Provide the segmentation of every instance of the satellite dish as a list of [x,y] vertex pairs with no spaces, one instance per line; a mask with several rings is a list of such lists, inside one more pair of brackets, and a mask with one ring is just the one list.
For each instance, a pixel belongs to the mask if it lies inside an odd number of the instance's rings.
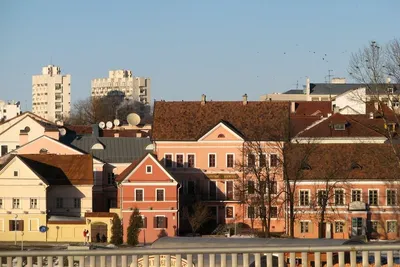
[[106,128],[109,129],[111,129],[113,127],[113,123],[110,121],[109,120],[106,124]]
[[59,128],[59,131],[61,136],[65,136],[66,134],[66,129],[64,128]]
[[134,113],[130,113],[127,117],[127,121],[131,126],[135,126],[139,124],[140,122],[140,116],[138,114]]
[[117,119],[116,119],[113,121],[114,125],[115,126],[119,126],[120,125],[120,121]]
[[99,126],[102,130],[103,129],[105,128],[105,124],[102,120],[99,124]]

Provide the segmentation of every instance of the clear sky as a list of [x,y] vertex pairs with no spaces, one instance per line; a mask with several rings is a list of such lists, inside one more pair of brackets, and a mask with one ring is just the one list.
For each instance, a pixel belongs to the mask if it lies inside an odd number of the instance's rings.
[[0,8],[0,100],[21,100],[24,110],[31,108],[31,75],[40,74],[42,66],[52,63],[61,67],[63,73],[72,74],[72,101],[88,97],[90,93],[90,81],[94,78],[106,77],[110,69],[131,69],[136,76],[149,76],[152,80],[152,98],[170,100],[200,100],[202,93],[206,94],[208,99],[219,100],[239,100],[246,92],[251,100],[257,100],[263,93],[280,92],[295,88],[298,80],[300,90],[308,75],[312,82],[324,82],[330,68],[333,76],[348,77],[347,70],[350,54],[373,40],[383,43],[399,37],[400,27],[398,22],[399,0],[333,0],[329,1],[315,0],[270,1],[264,0],[180,0],[102,1],[98,0],[44,1],[15,1],[1,0]]

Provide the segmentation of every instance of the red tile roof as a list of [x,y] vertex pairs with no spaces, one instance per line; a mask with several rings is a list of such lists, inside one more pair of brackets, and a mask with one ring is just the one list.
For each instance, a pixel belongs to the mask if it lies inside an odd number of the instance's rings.
[[154,113],[152,139],[158,141],[193,141],[197,140],[209,131],[220,122],[224,122],[228,124],[248,140],[282,140],[285,136],[288,128],[289,102],[270,102],[266,101],[248,102],[245,106],[242,101],[210,101],[203,104],[199,101],[191,101],[173,102],[157,101],[154,105]]
[[290,115],[312,116],[324,116],[326,117],[328,113],[332,113],[332,105],[331,101],[296,101],[295,104],[295,112]]
[[290,131],[291,137],[293,137],[297,135],[300,132],[304,130],[308,127],[320,120],[321,120],[321,117],[317,116],[290,116]]
[[48,184],[53,185],[93,185],[94,181],[93,172],[93,160],[91,155],[67,155],[45,154],[26,154],[17,156],[36,173],[46,180]]

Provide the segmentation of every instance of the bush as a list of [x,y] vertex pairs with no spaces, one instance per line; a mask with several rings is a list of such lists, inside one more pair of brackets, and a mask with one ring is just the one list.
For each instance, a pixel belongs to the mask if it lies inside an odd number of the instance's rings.
[[113,224],[111,230],[111,235],[112,233],[111,239],[111,243],[115,245],[121,245],[123,242],[123,230],[121,221],[118,215],[116,213],[113,218]]

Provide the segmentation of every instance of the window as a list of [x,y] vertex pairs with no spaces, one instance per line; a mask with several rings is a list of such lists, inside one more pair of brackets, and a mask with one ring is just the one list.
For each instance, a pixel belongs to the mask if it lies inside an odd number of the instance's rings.
[[208,168],[209,167],[216,167],[216,154],[209,154]]
[[386,194],[387,192],[387,205],[396,205],[396,195],[397,191],[394,189],[387,189]]
[[309,204],[309,191],[307,190],[300,190],[300,206],[309,206],[310,202]]
[[164,160],[164,164],[166,168],[171,168],[172,166],[172,154],[165,154]]
[[164,189],[156,189],[156,201],[163,201],[165,200]]
[[247,184],[247,188],[248,194],[254,194],[255,189],[255,185],[254,181],[248,181]]
[[152,166],[150,165],[146,165],[146,174],[152,174]]
[[359,201],[361,201],[362,191],[360,190],[352,190],[351,198],[352,202]]
[[234,155],[232,154],[227,154],[226,157],[226,167],[229,168],[233,168],[234,166]]
[[226,192],[225,193],[227,201],[228,200],[233,200],[234,196],[234,192],[233,181],[226,181],[225,186],[227,187],[225,188]]
[[225,135],[223,134],[219,134],[217,138],[225,138]]
[[372,221],[370,222],[371,230],[374,232],[378,232],[379,222],[377,221]]
[[187,193],[191,195],[195,195],[195,182],[193,181],[187,181]]
[[255,218],[255,210],[253,206],[248,206],[247,211],[247,217],[252,219]]
[[324,190],[318,190],[317,193],[317,197],[318,205],[322,207],[324,206],[325,201],[327,201],[326,196],[326,191]]
[[142,221],[141,222],[141,227],[139,227],[143,229],[147,228],[147,218],[145,216],[141,216]]
[[334,193],[335,201],[335,205],[338,206],[344,205],[344,191],[342,190],[335,190],[335,195]]
[[259,166],[261,167],[265,167],[267,166],[267,162],[266,155],[264,154],[260,154],[259,157]]
[[74,198],[74,208],[81,208],[81,198]]
[[9,220],[9,231],[24,231],[24,221],[22,220]]
[[13,209],[20,209],[20,199],[18,198],[13,198]]
[[155,216],[154,219],[154,228],[167,228],[167,218],[163,216]]
[[344,222],[342,221],[336,221],[335,224],[335,233],[343,233],[344,231]]
[[267,211],[265,206],[263,207],[259,207],[259,216],[260,218],[264,218],[266,215],[266,211]]
[[135,189],[135,201],[143,201],[144,199],[143,189]]
[[248,164],[248,167],[254,167],[255,165],[255,155],[253,154],[248,154],[247,160]]
[[30,201],[30,209],[37,209],[38,207],[38,202],[37,198],[31,198]]
[[63,208],[63,198],[57,198],[56,201],[56,208]]
[[0,209],[4,208],[3,207],[3,200],[4,199],[0,198]]
[[300,224],[300,232],[303,233],[309,233],[309,222],[307,221],[301,221]]
[[334,130],[345,130],[345,124],[334,124]]
[[108,180],[107,181],[109,185],[114,184],[115,178],[115,174],[113,173],[108,173]]
[[278,211],[277,207],[271,207],[270,212],[270,217],[273,218],[277,218],[278,216]]
[[258,183],[259,188],[258,189],[260,194],[266,194],[266,181],[259,181],[259,185]]
[[2,156],[8,153],[8,146],[6,145],[1,145],[1,156]]
[[194,168],[195,166],[195,155],[193,154],[188,154],[187,157],[187,164],[189,168]]
[[176,157],[176,167],[179,168],[183,168],[183,164],[184,162],[183,158],[183,154],[177,154]]
[[209,181],[209,199],[214,200],[216,199],[217,189],[216,182],[214,181]]
[[270,181],[269,188],[271,194],[277,194],[277,181]]
[[277,167],[278,165],[278,158],[276,154],[271,154],[270,157],[270,167]]
[[14,177],[18,177],[19,173],[18,171],[14,171]]
[[234,208],[232,207],[226,207],[226,213],[225,217],[228,218],[234,218]]
[[369,205],[378,205],[378,190],[369,190]]
[[397,233],[397,221],[387,221],[386,223],[387,229],[387,233]]

